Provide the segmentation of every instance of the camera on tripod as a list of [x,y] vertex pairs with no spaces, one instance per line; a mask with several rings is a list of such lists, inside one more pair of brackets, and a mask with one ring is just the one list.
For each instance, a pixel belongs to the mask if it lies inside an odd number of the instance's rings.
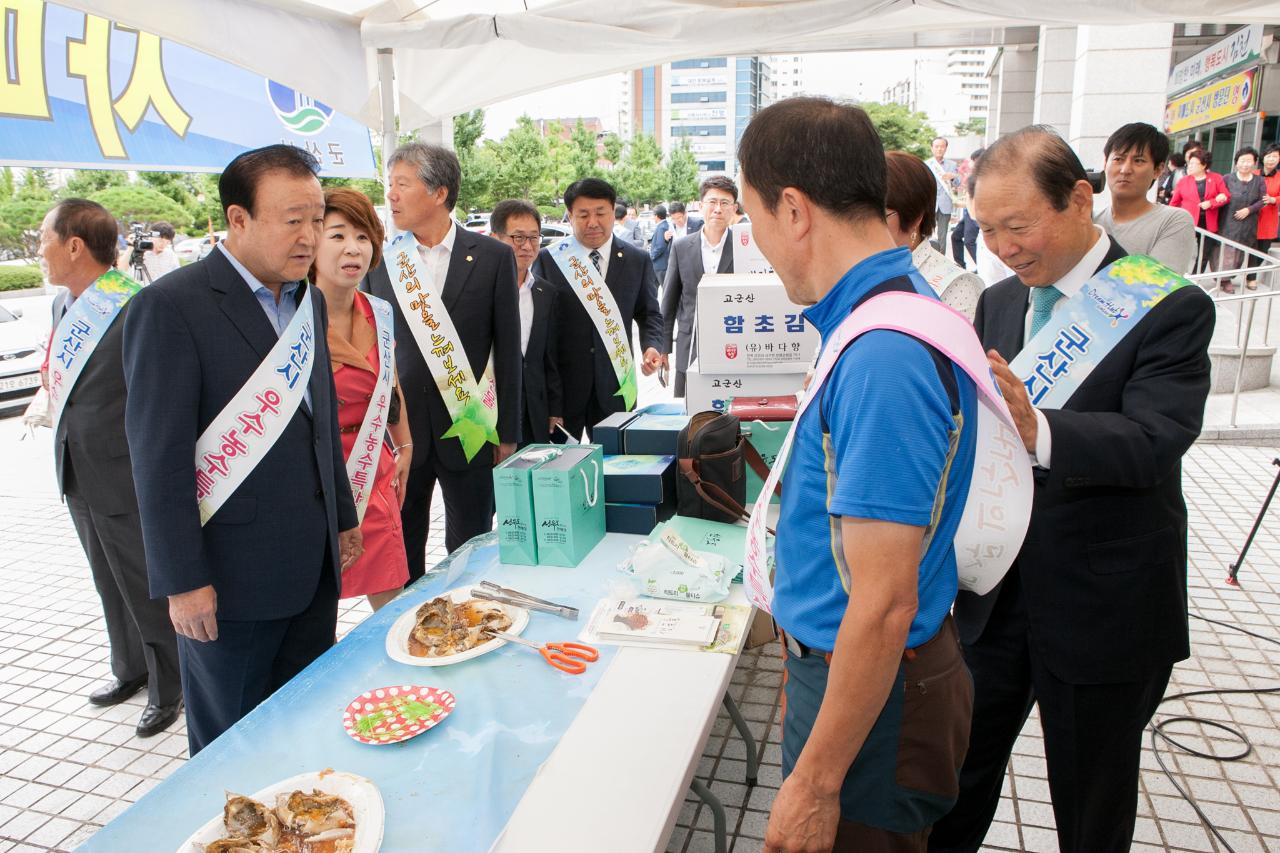
[[149,230],[144,223],[132,222],[130,226],[130,235],[129,240],[132,245],[132,249],[129,260],[129,265],[134,278],[144,283],[150,283],[150,276],[145,264],[145,253],[155,248],[155,239],[162,236],[158,231]]

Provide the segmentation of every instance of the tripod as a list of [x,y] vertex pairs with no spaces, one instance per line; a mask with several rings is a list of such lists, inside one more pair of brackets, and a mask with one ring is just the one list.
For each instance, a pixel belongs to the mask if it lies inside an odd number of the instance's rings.
[[130,261],[131,274],[134,280],[144,285],[148,285],[152,283],[152,279],[144,261],[144,251],[136,248],[131,252]]
[[[1280,484],[1280,470],[1276,477],[1266,498],[1236,562],[1229,565],[1229,574],[1226,582],[1233,586],[1239,586],[1238,573],[1248,551],[1257,533]],[[1280,467],[1280,458],[1275,458],[1272,464]]]

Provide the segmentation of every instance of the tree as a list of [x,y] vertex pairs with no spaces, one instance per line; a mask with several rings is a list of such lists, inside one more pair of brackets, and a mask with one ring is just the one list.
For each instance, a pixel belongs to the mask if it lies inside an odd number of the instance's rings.
[[659,201],[664,197],[668,188],[668,181],[666,173],[662,166],[662,152],[653,135],[637,134],[627,147],[626,155],[621,163],[615,167],[613,174],[619,195],[636,204]]
[[132,221],[149,223],[163,220],[168,222],[190,224],[191,214],[167,196],[152,188],[139,185],[131,185],[106,188],[91,195],[90,199],[101,204],[127,228]]
[[22,186],[15,192],[15,198],[25,200],[34,200],[48,203],[53,200],[52,184],[51,179],[47,171],[41,168],[31,168],[26,170]]
[[668,199],[685,202],[696,198],[698,190],[698,163],[688,140],[684,139],[679,146],[675,147],[668,153],[666,165],[666,195]]
[[51,205],[49,200],[16,198],[5,202],[0,202],[0,247],[18,253],[21,257],[34,258],[38,247],[38,233],[43,219]]
[[490,185],[492,197],[495,201],[508,198],[524,199],[539,202],[534,196],[536,188],[547,185],[546,177],[550,171],[551,161],[545,140],[529,116],[523,114],[517,121],[516,125],[495,148],[496,169]]
[[484,109],[477,109],[467,113],[463,113],[455,116],[453,120],[453,142],[455,151],[460,154],[465,151],[470,152],[475,149],[484,133],[485,123]]
[[13,198],[15,190],[15,184],[13,174],[11,167],[5,166],[0,171],[0,202],[4,202]]
[[197,175],[191,173],[171,172],[141,172],[139,176],[141,183],[154,189],[172,200],[187,211],[186,220],[180,223],[173,221],[174,226],[185,227],[190,225],[194,210],[198,207],[197,199]]
[[116,170],[76,170],[75,174],[69,179],[60,194],[64,198],[85,198],[98,191],[111,186],[121,186],[129,183],[129,178],[127,172]]
[[622,159],[622,153],[624,145],[622,139],[615,134],[609,134],[603,138],[603,157],[610,163],[611,167],[616,168]]
[[936,134],[928,123],[927,116],[921,112],[914,112],[900,104],[885,104],[866,102],[859,105],[867,112],[878,132],[885,150],[901,150],[921,158],[929,156],[931,143]]
[[959,123],[955,125],[955,133],[960,136],[974,135],[979,136],[985,136],[986,131],[987,121],[985,117],[974,117],[967,121]]
[[571,135],[569,143],[569,182],[589,177],[603,177],[604,172],[598,165],[599,156],[595,134],[586,128],[584,122],[579,118]]
[[494,170],[491,158],[479,144],[484,131],[484,110],[479,109],[453,117],[454,149],[459,159],[461,170],[460,188],[456,208],[465,212],[474,207],[479,207],[491,196],[490,187]]

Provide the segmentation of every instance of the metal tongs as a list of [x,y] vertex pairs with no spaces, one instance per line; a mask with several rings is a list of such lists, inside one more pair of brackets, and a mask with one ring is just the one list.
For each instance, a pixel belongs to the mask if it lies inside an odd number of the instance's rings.
[[551,602],[500,586],[489,581],[483,581],[473,588],[471,593],[473,597],[532,610],[551,613],[573,621],[578,621],[579,609]]

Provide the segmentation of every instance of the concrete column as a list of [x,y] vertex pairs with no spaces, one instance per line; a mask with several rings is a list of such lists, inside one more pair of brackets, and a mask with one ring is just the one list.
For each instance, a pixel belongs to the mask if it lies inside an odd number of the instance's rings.
[[1036,81],[1036,51],[1032,49],[1022,49],[1007,47],[1002,52],[996,72],[993,76],[986,141],[988,145],[997,139],[1031,123],[1034,109]]
[[1077,37],[1077,28],[1073,26],[1041,26],[1038,45],[1033,118],[1033,123],[1051,126],[1065,137],[1068,133],[1072,114],[1073,84]]
[[1162,128],[1173,37],[1173,24],[1150,23],[1130,26],[1080,26],[1077,37],[1072,92],[1071,118],[1067,138],[1087,169],[1102,169],[1104,164],[1103,147],[1107,138],[1121,125],[1132,122],[1146,122]]

